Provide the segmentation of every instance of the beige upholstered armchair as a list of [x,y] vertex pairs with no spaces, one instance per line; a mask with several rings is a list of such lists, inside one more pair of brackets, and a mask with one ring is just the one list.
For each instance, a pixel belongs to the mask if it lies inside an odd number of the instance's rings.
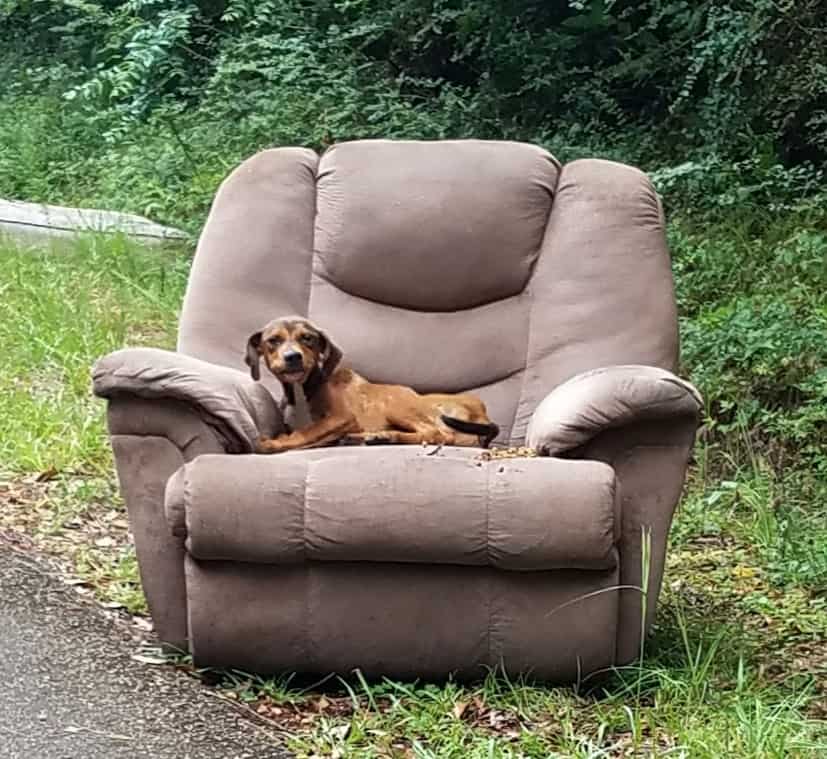
[[[400,142],[378,140],[339,144],[319,156],[305,149],[269,149],[244,162],[222,185],[200,239],[181,316],[178,352],[129,348],[100,359],[94,370],[95,392],[109,399],[109,429],[134,535],[144,590],[161,640],[191,649],[197,665],[228,665],[257,671],[348,672],[405,677],[478,676],[489,666],[563,682],[636,657],[643,619],[652,622],[662,576],[668,529],[682,486],[702,403],[693,386],[675,377],[679,337],[660,199],[643,173],[628,166],[596,159],[561,164],[545,151],[527,144],[482,141]],[[498,444],[534,446],[541,457],[483,460],[478,450],[410,446],[332,447],[267,456],[252,454],[255,437],[282,429],[276,380],[254,383],[243,369],[246,338],[269,319],[288,313],[306,314],[328,331],[345,351],[344,362],[374,381],[408,384],[421,391],[474,391],[502,429]],[[641,594],[643,540],[649,545],[646,594]]]

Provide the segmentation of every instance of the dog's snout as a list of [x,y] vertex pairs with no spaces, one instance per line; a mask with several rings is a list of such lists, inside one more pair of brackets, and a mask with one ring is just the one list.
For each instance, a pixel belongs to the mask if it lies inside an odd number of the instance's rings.
[[289,368],[302,368],[303,357],[302,353],[294,350],[295,351],[290,351],[283,354],[282,358],[285,364]]

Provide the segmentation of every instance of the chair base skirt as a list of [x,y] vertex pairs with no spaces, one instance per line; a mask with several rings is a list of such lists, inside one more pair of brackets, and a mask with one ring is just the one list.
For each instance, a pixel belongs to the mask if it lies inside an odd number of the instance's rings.
[[220,561],[198,561],[187,555],[186,569],[190,646],[196,666],[229,667],[261,673],[347,674],[358,668],[365,676],[432,680],[452,676],[460,680],[474,680],[495,669],[548,682],[575,682],[614,663],[618,613],[618,570],[600,571],[564,570],[521,572],[467,566],[389,563],[318,562],[286,566]]

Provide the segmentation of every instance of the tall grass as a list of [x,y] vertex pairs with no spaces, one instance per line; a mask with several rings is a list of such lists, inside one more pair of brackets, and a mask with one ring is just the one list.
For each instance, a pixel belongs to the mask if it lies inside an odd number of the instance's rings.
[[49,249],[27,248],[0,241],[0,268],[4,272],[0,292],[0,417],[5,425],[0,441],[0,468],[19,472],[55,470],[109,472],[110,451],[103,427],[104,406],[90,394],[90,366],[98,357],[127,343],[173,347],[179,306],[190,262],[181,253],[151,252],[136,247],[123,238],[89,237],[75,244],[57,243]]

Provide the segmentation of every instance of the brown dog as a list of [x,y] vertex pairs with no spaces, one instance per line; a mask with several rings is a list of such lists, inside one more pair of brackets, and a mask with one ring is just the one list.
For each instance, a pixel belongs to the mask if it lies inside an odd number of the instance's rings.
[[489,420],[484,403],[474,396],[463,394],[419,394],[409,387],[371,383],[350,369],[338,366],[343,355],[322,330],[303,317],[286,317],[274,321],[249,337],[245,359],[254,380],[260,380],[259,361],[264,356],[267,367],[281,381],[284,391],[283,409],[291,432],[269,439],[259,439],[256,450],[262,454],[322,446],[340,441],[355,444],[402,443],[421,443],[487,447],[499,432],[498,426]]

